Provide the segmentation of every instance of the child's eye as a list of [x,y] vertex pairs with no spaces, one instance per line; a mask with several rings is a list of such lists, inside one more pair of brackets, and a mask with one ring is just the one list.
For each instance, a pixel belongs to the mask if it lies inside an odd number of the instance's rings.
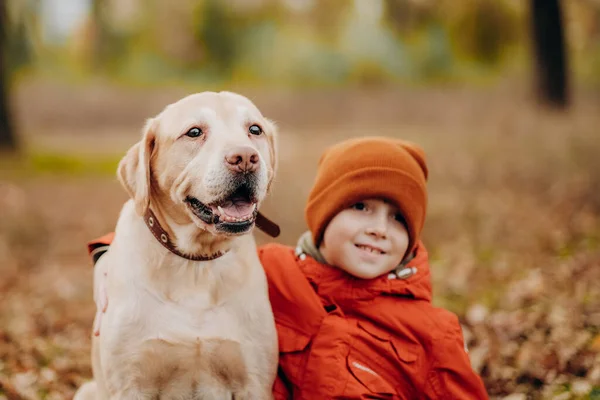
[[405,225],[406,223],[404,218],[401,213],[396,213],[398,214],[395,214],[394,218],[396,221],[401,223]]
[[363,210],[367,207],[366,206],[363,202],[357,202],[359,203],[355,203],[351,208],[358,210]]

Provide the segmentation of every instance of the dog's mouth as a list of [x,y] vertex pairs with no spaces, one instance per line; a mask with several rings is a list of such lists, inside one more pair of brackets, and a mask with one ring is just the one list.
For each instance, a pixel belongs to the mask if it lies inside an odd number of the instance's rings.
[[257,207],[257,200],[253,190],[248,185],[242,184],[230,194],[218,201],[208,204],[203,203],[193,196],[187,196],[185,201],[195,216],[207,224],[215,226],[220,232],[231,234],[242,234],[250,230],[254,223],[258,212]]

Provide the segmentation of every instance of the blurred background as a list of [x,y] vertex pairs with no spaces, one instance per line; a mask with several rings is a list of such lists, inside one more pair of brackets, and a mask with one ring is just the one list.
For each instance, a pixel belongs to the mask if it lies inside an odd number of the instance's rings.
[[[116,165],[127,149],[139,139],[144,120],[186,94],[207,90],[232,90],[247,96],[280,127],[280,167],[273,193],[262,210],[283,227],[280,242],[292,245],[305,229],[303,209],[321,151],[336,141],[360,135],[388,135],[415,141],[426,150],[430,168],[428,217],[423,238],[430,251],[434,283],[434,303],[459,314],[474,368],[483,378],[492,399],[600,399],[600,0],[0,0],[0,399],[70,399],[78,386],[90,377],[90,332],[95,309],[92,299],[92,264],[86,252],[86,241],[112,230],[126,195],[115,178]],[[260,244],[269,240],[262,232],[255,233]]]

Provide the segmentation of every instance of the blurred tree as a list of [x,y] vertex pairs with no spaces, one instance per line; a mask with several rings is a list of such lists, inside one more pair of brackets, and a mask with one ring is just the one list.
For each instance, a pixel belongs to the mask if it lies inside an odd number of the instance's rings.
[[309,19],[308,23],[314,27],[322,39],[328,43],[334,43],[338,38],[340,27],[353,9],[354,4],[350,1],[346,0],[319,0],[311,9],[307,16]]
[[[225,79],[230,79],[237,67],[239,69],[241,60],[247,60],[247,54],[253,50],[248,41],[259,28],[264,28],[265,24],[277,24],[281,19],[282,10],[279,1],[215,0],[203,0],[198,2],[194,12],[195,37],[202,54],[201,66],[218,76]],[[252,63],[260,62],[260,60],[252,59]]]
[[124,37],[116,32],[112,25],[110,12],[110,3],[106,0],[92,0],[91,16],[92,34],[91,68],[97,71],[105,71],[118,65],[125,50],[126,42]]
[[405,36],[410,34],[423,28],[434,20],[435,16],[433,11],[435,7],[433,3],[410,0],[384,0],[385,10],[384,17],[387,23],[400,35]]
[[457,4],[453,1],[446,4],[454,9],[454,15],[446,15],[447,10],[438,10],[438,18],[450,26],[450,33],[457,53],[468,59],[474,60],[484,65],[491,66],[499,65],[505,58],[507,54],[506,50],[518,40],[518,20],[514,11],[506,2],[494,0],[474,0]]
[[541,100],[551,105],[563,108],[569,104],[568,87],[568,69],[561,9],[559,0],[531,0],[530,7],[534,52],[536,60],[536,69],[537,87]]
[[92,68],[96,69],[100,69],[104,63],[107,41],[106,39],[108,35],[107,32],[108,28],[105,19],[105,10],[106,2],[103,0],[93,0],[91,13],[93,28],[93,40],[92,63]]
[[235,16],[222,1],[216,0],[206,0],[203,5],[198,11],[201,15],[201,19],[197,33],[199,41],[203,43],[207,58],[212,66],[218,71],[226,75],[232,70],[239,52],[238,41],[239,37],[240,27],[236,20]]
[[8,67],[6,58],[7,50],[7,23],[6,0],[0,0],[0,150],[8,150],[13,151],[17,149],[17,144],[12,122],[12,115],[10,111],[9,100],[9,80]]
[[[16,7],[14,2],[11,4],[9,0],[5,0],[6,4],[5,16],[6,26],[5,37],[6,35],[5,49],[7,68],[9,74],[21,68],[30,65],[33,60],[33,55],[32,30],[35,25],[35,8],[38,2],[29,0],[18,3]],[[13,9],[13,15],[11,15],[11,5]],[[20,8],[15,12],[14,8]]]

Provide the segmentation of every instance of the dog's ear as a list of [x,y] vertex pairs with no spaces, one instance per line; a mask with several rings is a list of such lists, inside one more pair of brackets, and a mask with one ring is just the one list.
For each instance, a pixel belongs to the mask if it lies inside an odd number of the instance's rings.
[[129,149],[127,153],[119,163],[117,174],[121,183],[134,201],[136,211],[141,217],[145,214],[149,206],[150,199],[151,169],[150,160],[155,147],[156,133],[156,119],[149,119],[146,123],[141,140]]
[[269,192],[277,170],[278,164],[277,153],[278,155],[278,130],[275,122],[266,118],[267,124],[266,128],[266,133],[269,145],[270,160],[269,171],[268,180],[269,178],[269,183],[267,188],[267,192]]

